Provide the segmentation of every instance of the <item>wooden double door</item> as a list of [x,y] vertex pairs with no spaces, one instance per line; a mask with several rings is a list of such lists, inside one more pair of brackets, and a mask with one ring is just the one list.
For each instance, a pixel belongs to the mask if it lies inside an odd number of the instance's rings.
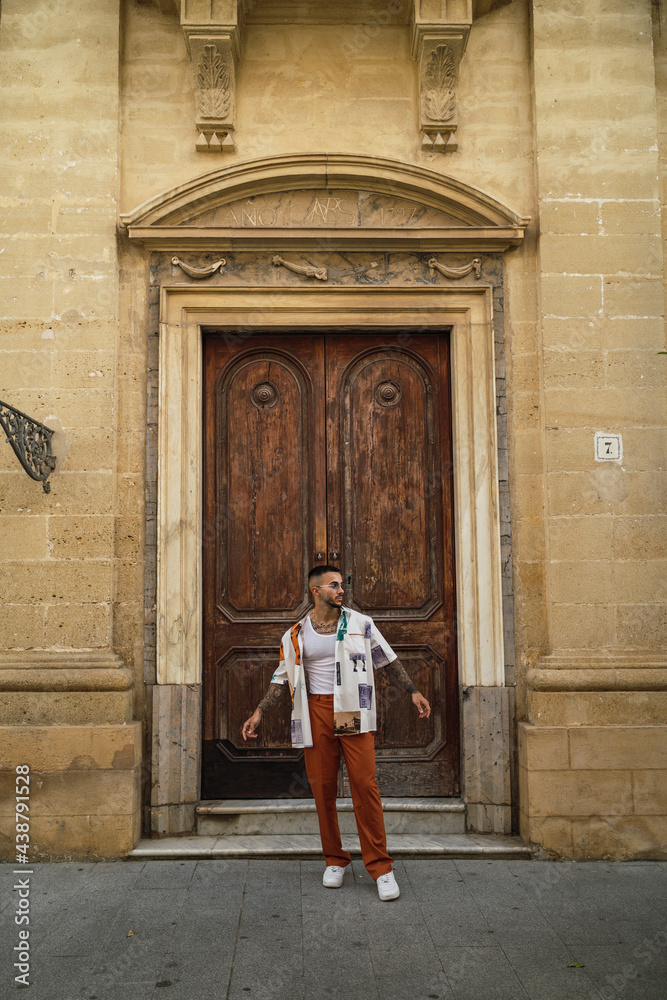
[[[376,746],[378,784],[383,795],[432,796],[455,795],[459,790],[459,757],[453,536],[449,334],[408,332],[254,333],[247,337],[212,331],[205,338],[203,579],[204,583],[203,798],[247,798],[310,795],[301,751],[290,748],[288,700],[263,719],[258,740],[244,744],[240,728],[262,697],[277,663],[281,634],[308,610],[307,574],[312,565],[330,563],[340,566],[346,589],[345,604],[371,615],[432,707],[431,719],[421,721],[408,695],[389,684],[382,670],[376,672],[378,719]],[[349,795],[342,773],[340,793]]]

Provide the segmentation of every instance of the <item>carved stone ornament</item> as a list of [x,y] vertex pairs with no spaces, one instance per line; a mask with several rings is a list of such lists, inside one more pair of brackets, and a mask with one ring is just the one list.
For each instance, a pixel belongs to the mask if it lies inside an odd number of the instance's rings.
[[424,98],[426,117],[435,122],[447,122],[453,120],[456,104],[455,92],[456,76],[452,51],[448,45],[444,44],[438,46],[431,52],[426,65],[424,84]]
[[438,262],[435,258],[431,258],[428,263],[431,277],[435,277],[436,270],[448,278],[456,279],[465,277],[474,271],[477,280],[481,279],[481,274],[482,262],[480,258],[474,258],[469,264],[461,266],[449,266]]
[[455,133],[458,125],[456,94],[459,64],[465,50],[473,18],[473,6],[471,0],[462,0],[458,4],[435,3],[424,0],[413,0],[412,52],[419,65],[419,127],[422,134],[421,148],[425,152],[443,152],[456,150]]
[[174,256],[171,261],[172,265],[180,267],[188,276],[197,279],[201,279],[209,277],[215,273],[218,269],[222,269],[227,263],[226,258],[221,258],[217,261],[209,265],[202,267],[195,267],[186,263],[176,256]]
[[241,22],[243,11],[243,0],[227,0],[223,5],[209,0],[196,4],[184,0],[180,0],[180,20],[191,62],[195,94],[195,124],[198,135],[195,145],[197,152],[234,152],[236,148],[233,135],[235,124],[235,68],[240,55]]
[[318,267],[311,265],[302,265],[286,261],[279,255],[273,256],[273,264],[276,266],[284,266],[296,273],[302,274],[308,277],[313,277],[319,280],[326,281],[328,277],[327,267]]
[[228,67],[214,44],[204,45],[199,62],[198,72],[199,96],[199,114],[202,119],[223,119],[228,116],[230,103],[229,81],[230,79]]

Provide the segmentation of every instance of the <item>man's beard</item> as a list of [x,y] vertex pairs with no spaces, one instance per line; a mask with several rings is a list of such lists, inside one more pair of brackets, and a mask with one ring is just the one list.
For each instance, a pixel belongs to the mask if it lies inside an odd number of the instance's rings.
[[340,606],[337,602],[335,598],[325,597],[323,600],[325,604],[338,610],[340,610]]

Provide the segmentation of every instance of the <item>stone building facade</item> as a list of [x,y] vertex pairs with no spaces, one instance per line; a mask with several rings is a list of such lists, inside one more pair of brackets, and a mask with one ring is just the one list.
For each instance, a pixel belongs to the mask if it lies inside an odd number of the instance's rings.
[[[665,654],[665,510],[664,201],[667,61],[662,3],[648,0],[343,0],[335,4],[305,0],[4,0],[0,16],[0,72],[3,78],[0,347],[3,401],[53,429],[50,493],[29,479],[6,443],[0,465],[0,757],[3,858],[14,856],[14,767],[27,764],[31,774],[31,849],[35,858],[121,858],[143,837],[192,833],[196,806],[227,787],[266,797],[260,778],[239,779],[238,721],[271,672],[271,642],[296,615],[288,581],[281,608],[233,574],[250,559],[250,506],[243,508],[243,455],[256,446],[241,436],[295,385],[307,394],[318,381],[300,346],[344,358],[349,347],[384,374],[374,389],[378,415],[406,409],[405,442],[433,394],[431,345],[439,342],[441,427],[417,443],[445,449],[428,475],[421,466],[394,531],[415,543],[413,562],[425,567],[412,596],[360,597],[445,711],[426,743],[402,734],[379,767],[385,790],[461,799],[469,831],[518,834],[538,852],[561,858],[667,858],[667,660]],[[316,455],[303,510],[315,509],[297,566],[336,556],[355,586],[390,554],[358,556],[360,493],[339,473],[347,527],[327,536],[316,496],[326,472]],[[248,360],[284,372],[255,382],[247,412],[214,401],[232,393]],[[344,400],[355,398],[352,380],[326,433],[341,424],[338,456],[351,447]],[[216,746],[236,784],[217,784]],[[261,758],[271,767],[281,753],[277,737]],[[269,504],[261,526],[270,533],[277,514]],[[209,375],[217,343],[222,382]],[[236,457],[219,473],[234,434]]]

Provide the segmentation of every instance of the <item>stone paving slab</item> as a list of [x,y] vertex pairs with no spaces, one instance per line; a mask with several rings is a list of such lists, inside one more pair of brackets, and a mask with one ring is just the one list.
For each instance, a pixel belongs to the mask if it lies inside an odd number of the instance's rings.
[[[342,889],[325,889],[321,883],[323,861],[294,859],[206,859],[35,864],[30,875],[30,997],[35,1000],[358,1000],[654,1000],[667,998],[667,865],[659,862],[590,863],[449,858],[401,859],[394,865],[402,896],[396,901],[380,902],[374,882],[357,859],[346,872]],[[26,987],[15,984],[16,902],[14,866],[0,864],[0,999],[12,997]]]

